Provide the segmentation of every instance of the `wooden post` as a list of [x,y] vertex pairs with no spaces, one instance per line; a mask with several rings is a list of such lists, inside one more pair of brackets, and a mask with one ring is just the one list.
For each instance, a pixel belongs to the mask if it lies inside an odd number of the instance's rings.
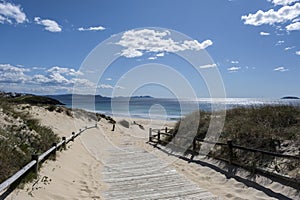
[[36,161],[35,168],[34,166],[34,170],[36,177],[38,175],[39,161],[38,162],[39,156],[40,155],[34,154],[31,156],[31,159]]
[[229,157],[229,162],[231,165],[233,158],[233,145],[232,147],[233,143],[232,145],[232,140],[228,140],[227,142]]
[[112,131],[116,130],[115,129],[115,124],[113,124]]
[[196,151],[196,139],[194,137],[193,141],[193,145],[192,149],[195,153]]
[[57,143],[53,143],[52,146],[55,147],[54,152],[53,150],[54,160],[56,160],[56,155],[57,147]]
[[159,144],[160,142],[160,130],[158,130],[158,137],[157,138]]
[[62,147],[65,151],[66,149],[66,137],[62,137],[63,142],[64,141],[62,145]]
[[75,133],[76,132],[72,132],[72,136],[71,141],[73,141],[74,143]]
[[165,133],[167,133],[168,129],[169,128],[165,127]]
[[152,128],[149,128],[149,142],[152,142]]

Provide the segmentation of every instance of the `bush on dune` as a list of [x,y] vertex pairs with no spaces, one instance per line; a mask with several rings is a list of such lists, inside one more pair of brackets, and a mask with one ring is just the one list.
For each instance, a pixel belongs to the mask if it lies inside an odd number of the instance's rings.
[[34,119],[26,112],[22,108],[22,112],[16,111],[17,104],[6,101],[7,100],[1,97],[0,107],[1,111],[4,115],[8,124],[2,124],[0,128],[0,183],[6,179],[21,168],[30,161],[32,154],[39,154],[47,150],[51,147],[54,142],[58,142],[59,140],[58,136],[49,128],[41,125],[38,120]]
[[[228,139],[232,140],[234,144],[251,148],[259,149],[274,152],[284,153],[285,152],[281,149],[282,143],[287,141],[296,147],[300,145],[300,108],[289,106],[280,106],[243,107],[241,107],[232,109],[227,111],[224,127],[219,139],[219,142],[224,142],[225,144]],[[195,112],[178,121],[172,133],[177,135],[180,131],[181,136],[187,133],[192,126],[198,126],[196,134],[198,138],[204,139],[208,130],[211,117],[211,113],[202,111],[196,111],[200,113],[200,120],[195,116]],[[236,150],[234,156],[236,161],[248,166],[251,165],[266,166],[274,165],[275,157],[271,156],[264,156],[249,152]],[[213,156],[218,157],[228,158],[228,150],[226,146],[217,146],[209,153]],[[296,170],[300,165],[296,160],[292,160],[288,165],[289,170]]]

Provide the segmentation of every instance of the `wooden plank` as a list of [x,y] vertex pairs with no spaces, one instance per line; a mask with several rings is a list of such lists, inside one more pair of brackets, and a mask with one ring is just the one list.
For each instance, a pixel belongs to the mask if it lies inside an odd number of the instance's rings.
[[4,189],[8,188],[9,186],[17,180],[29,170],[36,164],[36,161],[34,160],[32,161],[26,165],[20,170],[17,172],[12,176],[2,183],[0,185],[0,193],[2,193]]
[[54,151],[56,147],[54,146],[52,147],[45,152],[39,156],[38,161],[39,162],[43,160],[45,160],[43,159]]
[[[104,194],[105,199],[117,200],[124,199],[171,199],[175,198],[196,199],[214,199],[217,197],[209,192],[199,187],[193,182],[178,174],[176,170],[167,165],[165,162],[154,155],[137,147],[132,149],[130,145],[126,144],[126,147],[121,147],[122,151],[115,149],[108,149],[107,151],[111,154],[105,161],[106,165],[103,172],[103,181],[110,186],[109,188]],[[126,148],[130,148],[127,151]]]

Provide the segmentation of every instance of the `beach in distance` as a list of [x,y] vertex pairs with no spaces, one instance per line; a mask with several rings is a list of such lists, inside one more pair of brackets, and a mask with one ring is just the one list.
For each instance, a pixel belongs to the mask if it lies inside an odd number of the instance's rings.
[[202,98],[190,100],[190,99],[157,98],[155,98],[148,96],[129,98],[131,97],[115,98],[111,98],[99,96],[87,95],[76,95],[69,94],[65,95],[49,95],[49,97],[56,99],[63,103],[70,108],[74,107],[109,115],[138,118],[167,120],[171,121],[175,121],[196,110],[210,111],[226,110],[238,107],[248,107],[255,106],[253,107],[268,105],[288,105],[300,107],[300,100],[296,98],[224,98],[220,99]]

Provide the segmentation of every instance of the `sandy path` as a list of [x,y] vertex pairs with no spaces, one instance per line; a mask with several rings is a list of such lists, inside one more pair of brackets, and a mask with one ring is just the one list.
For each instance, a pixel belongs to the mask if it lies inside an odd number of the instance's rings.
[[[115,132],[111,133],[111,137],[104,137],[101,132],[93,136],[94,140],[86,140],[86,137],[82,139],[84,145],[95,158],[103,163],[102,180],[107,186],[107,190],[103,192],[103,197],[110,200],[133,199],[218,199],[217,197],[206,190],[203,189],[185,177],[181,175],[172,167],[151,152],[146,151],[134,143],[141,139],[124,134],[117,139],[119,140],[112,139]],[[105,149],[98,147],[100,146],[105,146]],[[106,140],[108,142],[102,142]]]

